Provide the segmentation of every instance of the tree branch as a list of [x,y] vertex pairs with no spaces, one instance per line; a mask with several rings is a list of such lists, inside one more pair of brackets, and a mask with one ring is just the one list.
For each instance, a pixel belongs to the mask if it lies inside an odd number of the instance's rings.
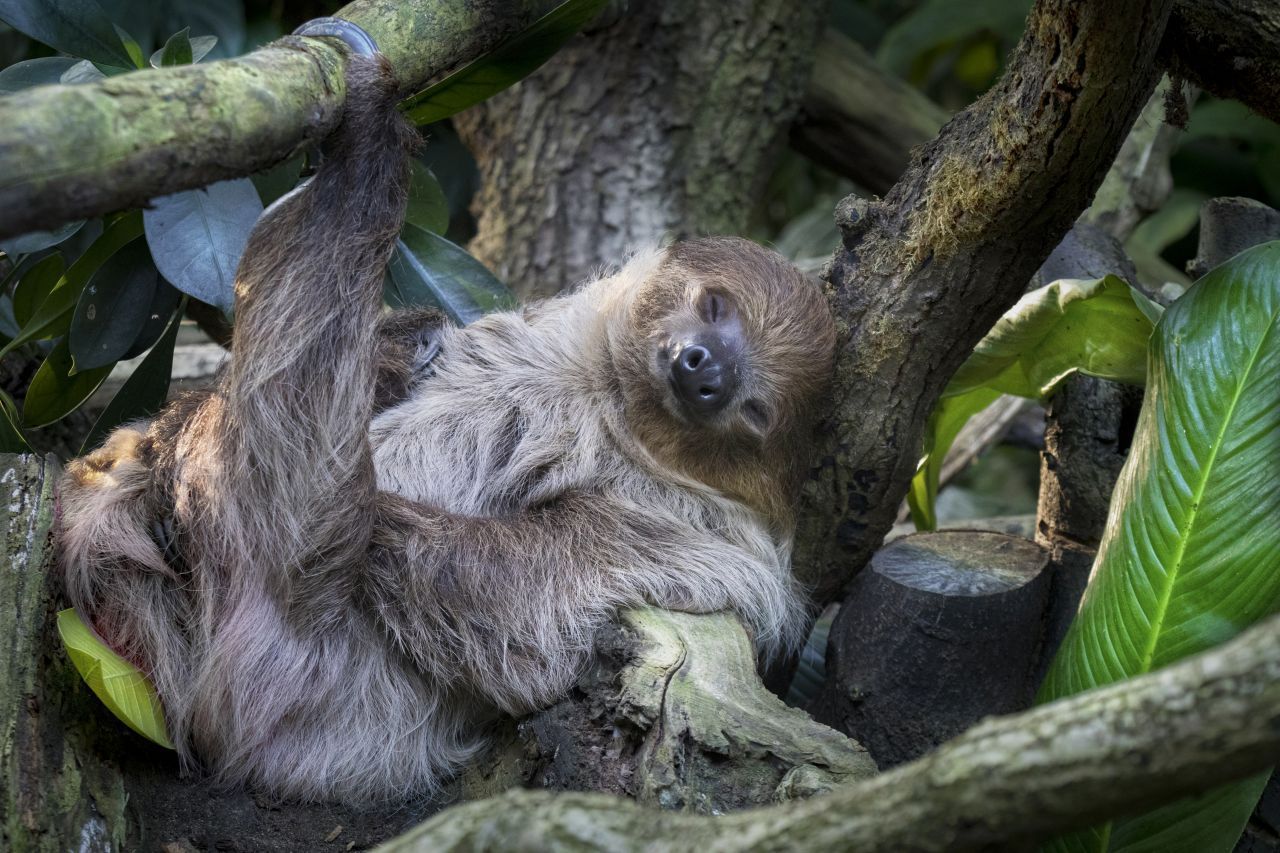
[[1003,78],[985,97],[950,122],[937,139],[919,152],[911,168],[880,203],[847,198],[837,210],[843,242],[826,271],[842,337],[834,394],[836,412],[825,455],[806,490],[794,564],[799,575],[813,585],[818,603],[832,601],[884,538],[918,460],[923,426],[947,379],[999,316],[1019,298],[1026,283],[1088,203],[1156,82],[1155,55],[1173,0],[1121,0],[1117,3],[1040,0],[1031,12],[1024,36]]
[[1160,59],[1172,74],[1186,79],[1219,97],[1235,99],[1272,121],[1280,121],[1280,3],[1275,0],[1178,0],[1160,49]]
[[791,129],[790,143],[797,151],[873,193],[885,193],[908,167],[910,150],[931,140],[951,115],[914,87],[887,71],[857,43],[833,29],[826,30],[817,44],[815,68],[803,100],[800,114]]
[[747,850],[815,849],[860,851],[971,851],[1036,840],[1192,794],[1265,768],[1280,759],[1280,619],[1278,615],[1223,646],[1160,671],[1018,714],[984,722],[924,758],[866,781],[850,784],[814,799],[714,818],[652,811],[603,795],[520,791],[450,809],[382,848],[386,853],[488,849],[531,850],[588,849],[629,850]]
[[760,684],[753,648],[738,618],[726,613],[697,615],[647,608],[623,611],[616,624],[602,629],[595,638],[595,657],[568,697],[521,720],[506,747],[495,751],[497,757],[469,769],[463,777],[463,797],[473,799],[528,784],[551,790],[592,790],[624,795],[646,805],[712,814],[805,797],[832,789],[838,783],[874,776],[877,766],[858,743],[787,705]]
[[[262,170],[323,139],[336,126],[345,94],[343,53],[331,42],[287,36],[240,58],[198,65],[140,71],[88,84],[39,87],[0,98],[0,238],[145,204],[150,198]],[[547,0],[494,0],[478,3],[455,0],[409,0],[397,3],[357,0],[336,13],[369,31],[394,66],[406,90],[415,89],[434,76],[487,50],[527,21]]]

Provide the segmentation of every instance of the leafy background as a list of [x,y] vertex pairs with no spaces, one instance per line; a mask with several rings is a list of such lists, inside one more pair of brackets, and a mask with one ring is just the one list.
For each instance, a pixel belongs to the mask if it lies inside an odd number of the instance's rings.
[[[0,446],[57,450],[66,455],[92,445],[115,423],[156,410],[169,390],[174,347],[202,339],[191,317],[216,339],[226,339],[230,326],[230,276],[251,224],[261,210],[309,174],[308,157],[301,156],[258,175],[158,200],[150,208],[0,243],[0,335],[6,358],[0,377]],[[0,74],[0,94],[42,84],[72,85],[140,67],[212,60],[244,53],[342,5],[321,0],[0,0]],[[602,2],[568,2],[515,43],[408,101],[407,112],[427,127],[428,141],[417,167],[408,224],[387,271],[385,294],[389,305],[436,303],[464,323],[481,312],[512,304],[505,287],[464,252],[475,225],[468,208],[478,182],[474,165],[446,117],[537,67]],[[959,110],[992,85],[1020,31],[1031,0],[834,0],[830,23],[946,110]],[[1237,105],[1201,96],[1171,162],[1176,187],[1167,204],[1140,225],[1127,246],[1145,285],[1190,284],[1182,269],[1195,250],[1199,204],[1210,196],[1232,194],[1280,204],[1280,128]],[[838,242],[830,214],[836,200],[858,187],[789,150],[782,155],[753,216],[750,235],[799,260],[826,257]],[[1028,513],[1034,508],[1037,461],[1033,413],[1030,426],[988,452],[936,498],[938,523],[963,516]],[[118,360],[133,368],[126,383],[107,380]]]

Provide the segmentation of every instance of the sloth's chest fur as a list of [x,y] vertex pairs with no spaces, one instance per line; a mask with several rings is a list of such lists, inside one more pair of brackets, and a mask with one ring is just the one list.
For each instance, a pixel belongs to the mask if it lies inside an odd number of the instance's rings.
[[600,402],[586,381],[572,344],[529,326],[516,315],[496,315],[465,329],[447,329],[442,336],[442,352],[409,399],[377,416],[370,427],[379,487],[420,502],[465,515],[500,515],[532,506],[588,484],[598,488],[617,466],[617,450],[603,422]]

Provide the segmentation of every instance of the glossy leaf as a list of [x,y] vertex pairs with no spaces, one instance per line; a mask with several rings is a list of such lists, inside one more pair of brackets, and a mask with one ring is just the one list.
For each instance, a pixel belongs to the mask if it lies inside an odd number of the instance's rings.
[[74,666],[91,689],[113,714],[139,735],[172,750],[173,745],[168,736],[162,705],[154,688],[143,672],[114,652],[93,633],[73,608],[58,613],[57,624],[60,637]]
[[178,290],[161,278],[158,281],[151,305],[141,331],[134,342],[122,357],[122,360],[135,358],[150,349],[167,329],[169,319],[184,297]]
[[95,271],[122,246],[142,235],[142,217],[135,211],[123,215],[114,220],[69,268],[23,326],[20,334],[0,349],[0,358],[17,347],[30,341],[50,338],[64,333],[70,322],[70,314],[77,302],[82,289]]
[[155,199],[152,208],[143,213],[147,240],[153,258],[162,275],[179,290],[230,313],[233,304],[235,272],[253,226],[264,207],[251,180],[242,178],[216,183],[202,189],[181,192]]
[[111,430],[124,423],[156,414],[164,405],[171,381],[173,357],[178,333],[181,323],[182,311],[176,306],[167,318],[163,334],[143,360],[136,366],[94,423],[80,451],[82,455],[97,446]]
[[305,158],[303,154],[297,155],[250,177],[264,206],[269,206],[298,185],[299,178]]
[[450,214],[448,201],[441,186],[429,168],[420,161],[414,160],[412,168],[410,189],[406,213],[406,222],[436,234],[442,235],[448,230]]
[[132,66],[129,55],[116,33],[108,16],[96,0],[0,0],[0,19],[26,35],[67,54],[111,65]]
[[28,268],[19,281],[13,292],[14,318],[20,329],[28,323],[38,307],[44,302],[65,273],[65,264],[62,255],[55,253],[37,262]]
[[385,293],[388,302],[395,307],[424,305],[438,307],[460,325],[465,325],[492,311],[514,308],[518,303],[508,289],[479,262],[459,247],[440,236],[411,225],[405,225],[389,264],[389,283]]
[[151,315],[151,308],[159,281],[159,274],[152,261],[145,240],[135,240],[119,250],[96,271],[82,292],[73,313],[68,336],[69,348],[77,371],[112,365],[129,351]]
[[56,422],[83,404],[97,389],[111,371],[112,365],[74,373],[72,360],[66,337],[58,341],[35,373],[27,390],[23,406],[23,425],[29,428],[38,428]]
[[146,64],[141,47],[137,41],[127,31],[117,24],[112,25],[126,51],[133,67],[140,69],[146,67]]
[[[1280,241],[1253,248],[1208,274],[1166,311],[1152,336],[1148,387],[1132,448],[1115,490],[1105,532],[1081,608],[1051,666],[1038,698],[1046,702],[1151,671],[1226,641],[1250,625],[1280,610],[1280,575],[1275,557],[1280,535],[1280,345]],[[1261,790],[1266,775],[1050,843],[1054,851],[1230,851]]]
[[0,243],[0,251],[4,252],[11,257],[15,257],[39,251],[58,244],[71,237],[84,226],[85,220],[67,223],[52,230],[32,232],[7,239]]
[[922,459],[911,482],[907,500],[913,522],[918,530],[937,530],[936,503],[940,488],[940,477],[945,457],[960,431],[970,418],[982,411],[1002,396],[1000,391],[980,386],[951,396],[944,396],[932,412],[926,427]]
[[21,420],[14,402],[7,392],[0,390],[0,452],[11,453],[29,453],[33,452],[21,428]]
[[186,27],[169,37],[169,38],[161,49],[151,55],[150,64],[154,67],[165,67],[191,64],[195,61],[193,47],[190,37],[190,28]]
[[961,428],[972,417],[1003,394],[1036,399],[1046,399],[1063,379],[1075,372],[1135,384],[1145,382],[1147,341],[1161,308],[1115,276],[1092,281],[1062,280],[1028,293],[997,322],[950,381],[926,427],[923,454],[907,496],[915,526],[923,530],[936,529],[935,506],[944,459]]
[[6,341],[10,340],[18,334],[19,328],[14,316],[12,299],[9,294],[0,293],[0,336]]
[[64,72],[60,80],[62,84],[73,85],[95,82],[104,79],[107,75],[91,62],[87,60],[82,60],[69,68]]
[[[162,32],[172,32],[184,26],[190,27],[193,31],[210,34],[199,38],[214,38],[205,51],[217,59],[239,55],[244,51],[246,26],[243,0],[171,0],[165,5],[169,16],[161,22]],[[193,55],[197,40],[193,39]],[[200,57],[195,55],[194,61],[199,61]]]
[[429,124],[446,118],[489,97],[521,80],[544,63],[606,5],[607,0],[566,0],[527,28],[494,50],[424,90],[409,97],[400,105],[410,119],[419,125]]
[[0,95],[7,94],[40,85],[50,85],[60,83],[62,74],[80,61],[72,57],[57,56],[32,59],[19,62],[0,70]]
[[1023,397],[1043,398],[1074,371],[1137,385],[1145,382],[1147,342],[1160,309],[1117,277],[1110,276],[1094,281],[1062,280],[1028,293],[994,325],[950,381],[944,397],[982,386]]

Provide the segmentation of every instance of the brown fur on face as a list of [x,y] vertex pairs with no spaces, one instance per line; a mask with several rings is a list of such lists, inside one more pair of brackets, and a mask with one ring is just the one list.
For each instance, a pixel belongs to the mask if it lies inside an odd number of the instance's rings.
[[[381,317],[381,277],[405,208],[413,134],[395,109],[397,87],[384,62],[351,58],[347,114],[316,177],[265,213],[253,232],[237,275],[236,339],[231,363],[212,392],[177,402],[152,421],[120,428],[99,452],[70,464],[62,485],[58,560],[69,599],[114,647],[148,671],[163,701],[171,735],[185,766],[203,766],[224,782],[254,784],[278,796],[356,801],[402,797],[431,790],[482,744],[484,725],[496,712],[522,713],[553,701],[568,690],[590,653],[593,634],[617,609],[647,603],[696,612],[731,610],[740,615],[764,655],[796,643],[805,603],[789,571],[792,494],[808,459],[811,427],[831,368],[831,322],[818,291],[775,255],[741,240],[704,240],[639,254],[620,270],[569,295],[455,328],[430,315]],[[742,309],[744,394],[768,407],[768,422],[691,421],[671,406],[653,356],[661,335],[696,318],[697,299],[717,287]]]
[[[661,264],[636,294],[617,333],[611,335],[611,350],[626,401],[628,426],[664,465],[746,502],[785,529],[790,528],[795,497],[808,467],[812,431],[826,402],[834,360],[835,328],[822,291],[778,254],[741,238],[717,237],[678,243],[667,250]],[[725,296],[740,313],[748,338],[741,366],[742,384],[731,407],[708,422],[683,412],[665,377],[665,359],[656,355],[673,330],[699,322],[699,303],[709,291]],[[746,402],[762,407],[768,424],[762,432],[743,417],[741,406]]]

